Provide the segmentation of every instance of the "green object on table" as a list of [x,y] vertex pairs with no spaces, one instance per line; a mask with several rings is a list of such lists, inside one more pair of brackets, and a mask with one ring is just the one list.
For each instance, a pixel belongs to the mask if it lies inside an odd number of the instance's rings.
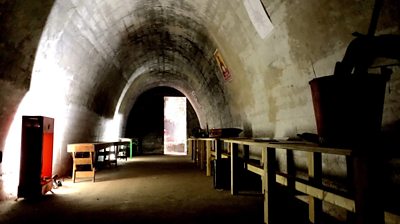
[[132,158],[132,140],[130,140],[130,158]]

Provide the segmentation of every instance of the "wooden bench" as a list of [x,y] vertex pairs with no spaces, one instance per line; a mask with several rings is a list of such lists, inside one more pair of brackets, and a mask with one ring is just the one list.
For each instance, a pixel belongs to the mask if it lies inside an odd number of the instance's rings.
[[221,143],[220,138],[196,138],[192,137],[188,139],[188,151],[190,156],[192,160],[201,170],[206,169],[206,176],[211,176],[212,172],[212,164],[213,160],[220,158],[228,158],[229,156],[228,151],[224,151],[222,145],[218,145]]
[[[345,209],[353,215],[356,224],[367,223],[384,223],[384,215],[383,202],[376,201],[379,190],[375,187],[381,183],[375,181],[374,176],[367,173],[371,168],[371,156],[364,153],[356,153],[352,150],[339,148],[323,147],[310,143],[288,142],[260,142],[253,139],[220,139],[229,145],[231,156],[231,193],[234,195],[238,194],[238,175],[239,171],[238,162],[239,145],[245,146],[244,149],[249,146],[263,147],[261,165],[256,165],[249,163],[246,165],[248,170],[262,176],[264,199],[264,222],[268,224],[280,223],[280,217],[277,217],[276,204],[280,201],[277,197],[277,184],[292,189],[305,195],[308,197],[309,219],[310,223],[321,223],[321,218],[323,213],[322,206],[323,201],[327,202]],[[322,185],[322,154],[346,156],[348,176],[352,178],[353,184],[349,190],[349,194],[343,194]],[[276,160],[276,149],[282,149],[288,151],[301,151],[308,154],[308,180],[302,180],[297,178],[292,174],[293,170],[288,167],[288,173],[284,174],[277,171]]]

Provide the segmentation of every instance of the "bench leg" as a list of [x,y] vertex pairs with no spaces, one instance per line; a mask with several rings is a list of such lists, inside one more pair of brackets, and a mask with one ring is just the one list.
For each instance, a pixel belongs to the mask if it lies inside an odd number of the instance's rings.
[[278,223],[277,214],[277,207],[276,209],[277,201],[276,174],[276,155],[275,148],[270,148],[268,147],[265,155],[264,168],[264,190],[263,188],[264,194],[264,223],[269,224],[273,224]]
[[73,183],[75,183],[76,173],[76,169],[74,165],[73,171],[73,175],[72,180],[73,178]]
[[[322,184],[322,160],[321,153],[311,152],[308,155],[308,174],[311,182],[316,186],[321,186]],[[318,199],[311,196],[309,196],[309,219],[310,223],[321,223],[322,215],[323,211],[322,210],[322,201]]]

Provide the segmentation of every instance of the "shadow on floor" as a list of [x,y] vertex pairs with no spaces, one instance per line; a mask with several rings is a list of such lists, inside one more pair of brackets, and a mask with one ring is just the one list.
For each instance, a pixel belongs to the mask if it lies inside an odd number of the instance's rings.
[[69,178],[62,182],[63,186],[53,190],[54,194],[48,193],[38,200],[22,199],[0,202],[0,223],[30,223],[34,222],[59,224],[66,223],[187,223],[263,223],[263,195],[243,195],[231,196],[229,191],[214,190],[212,177],[207,177],[204,172],[195,167],[188,157],[184,157],[157,155],[148,155],[136,157],[127,161],[118,161],[118,166],[101,169],[96,174],[96,182],[94,183],[89,179],[79,179],[73,184]]

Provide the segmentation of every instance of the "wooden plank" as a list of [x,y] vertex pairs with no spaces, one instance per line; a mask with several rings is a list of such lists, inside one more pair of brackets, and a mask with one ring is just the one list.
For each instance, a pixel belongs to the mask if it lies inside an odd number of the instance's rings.
[[235,144],[244,145],[254,146],[263,147],[265,148],[266,147],[270,144],[266,142],[258,142],[254,140],[250,139],[242,139],[244,138],[236,139],[231,138],[227,139],[223,138],[222,140],[227,143],[231,143]]
[[264,169],[263,167],[259,167],[249,163],[247,163],[247,169],[252,172],[261,176],[261,177],[264,176]]
[[286,143],[269,143],[269,145],[275,145],[272,147],[279,148],[293,150],[303,151],[314,152],[324,153],[336,155],[341,155],[350,156],[353,154],[353,150],[340,148],[325,147],[317,146],[319,145],[310,144],[292,143],[294,144]]
[[103,142],[83,143],[78,143],[68,144],[67,147],[67,152],[84,152],[98,150],[107,148],[112,146],[129,145],[130,143],[126,141],[118,141],[114,142]]
[[400,216],[396,214],[386,211],[385,210],[385,215],[384,213],[385,218],[385,222],[387,223],[391,223],[396,224],[400,223]]
[[95,150],[93,143],[78,143],[76,144],[68,144],[67,147],[67,152],[94,152]]
[[92,177],[94,176],[94,172],[92,171],[76,171],[76,177],[79,178],[83,178]]
[[[338,206],[343,208],[351,212],[355,212],[355,204],[354,200],[347,198],[337,194],[320,189],[314,187],[298,181],[296,181],[295,184],[295,188],[296,190],[309,196],[311,196]],[[284,176],[280,174],[276,174],[276,182],[284,186],[287,186],[287,178]]]
[[276,182],[284,186],[287,186],[288,185],[287,178],[285,176],[278,174],[276,174]]
[[91,165],[92,163],[92,158],[90,157],[91,158],[87,157],[89,158],[73,158],[75,159],[73,161],[75,165]]
[[333,204],[354,212],[355,210],[355,205],[354,200],[346,198],[342,196],[320,189],[314,187],[300,182],[296,181],[295,186],[296,190],[297,190],[308,195]]
[[256,141],[252,139],[222,139],[224,142],[245,145],[263,147],[279,148],[293,150],[313,152],[328,153],[328,154],[341,155],[349,156],[353,154],[353,151],[349,149],[338,148],[334,147],[322,147],[316,144],[310,143],[305,143],[307,142],[302,143],[297,141],[295,142],[288,141],[268,142]]

